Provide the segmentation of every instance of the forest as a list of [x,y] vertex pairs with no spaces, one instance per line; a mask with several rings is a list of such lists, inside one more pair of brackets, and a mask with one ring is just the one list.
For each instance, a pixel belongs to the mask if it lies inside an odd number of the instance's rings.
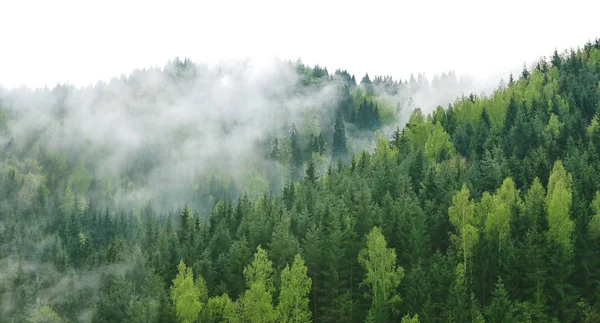
[[382,76],[356,78],[346,71],[306,65],[300,61],[276,62],[264,75],[248,64],[213,67],[175,58],[162,68],[147,69],[84,88],[62,83],[51,89],[0,89],[0,322],[13,322],[600,322],[600,42],[599,38],[576,49],[558,51],[500,82],[490,93],[462,92],[470,87],[450,72],[437,76],[430,82],[422,74],[404,81]]

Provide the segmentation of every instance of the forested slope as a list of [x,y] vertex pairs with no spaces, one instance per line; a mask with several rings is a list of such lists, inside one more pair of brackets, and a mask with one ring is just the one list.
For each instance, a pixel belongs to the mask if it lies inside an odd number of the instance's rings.
[[[258,138],[250,169],[258,176],[230,185],[240,178],[211,168],[194,182],[177,190],[196,189],[195,194],[173,196],[184,201],[174,211],[159,200],[115,198],[146,184],[156,165],[176,168],[182,164],[163,162],[181,156],[176,149],[158,158],[148,157],[125,163],[123,174],[100,176],[100,169],[114,164],[99,162],[117,141],[99,147],[92,135],[65,147],[55,144],[73,133],[61,133],[61,127],[69,123],[69,105],[53,112],[58,121],[54,127],[29,127],[30,133],[15,132],[24,113],[8,106],[16,102],[9,94],[3,98],[0,114],[2,172],[0,188],[0,271],[1,318],[11,322],[79,322],[367,322],[599,322],[600,312],[600,40],[542,61],[488,95],[470,95],[425,115],[422,109],[412,110],[405,125],[393,124],[409,105],[410,93],[397,100],[399,92],[413,90],[417,82],[396,82],[388,78],[364,79],[358,84],[348,73],[296,65],[292,99],[282,97],[287,91],[267,93],[283,103],[298,102],[298,93],[327,95],[329,84],[336,94],[334,101],[309,101],[310,109],[300,110],[302,125],[273,125],[273,135]],[[153,156],[181,140],[198,134],[172,128],[165,140],[138,154]],[[374,150],[360,150],[353,140],[371,142],[375,131]],[[241,119],[219,125],[225,135],[231,133]],[[185,83],[158,99],[168,101],[186,88]],[[387,127],[398,128],[388,139],[377,130]]]

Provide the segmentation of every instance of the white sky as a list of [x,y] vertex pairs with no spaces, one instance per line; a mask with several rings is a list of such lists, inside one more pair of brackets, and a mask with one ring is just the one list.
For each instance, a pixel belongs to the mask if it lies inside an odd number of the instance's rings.
[[429,79],[433,74],[452,69],[459,74],[468,73],[480,79],[501,72],[506,79],[508,69],[519,69],[525,61],[530,62],[542,56],[550,56],[555,47],[561,50],[582,45],[600,35],[598,16],[600,1],[587,0],[549,1],[506,0],[493,2],[464,0],[442,1],[425,0],[395,1],[370,0],[366,1],[285,0],[139,1],[113,0],[92,1],[44,0],[0,0],[0,85],[11,87],[19,85],[42,86],[68,81],[76,85],[90,84],[129,72],[135,68],[164,65],[167,60],[176,56],[189,57],[198,62],[211,62],[234,57],[281,58],[294,60],[299,57],[306,63],[327,66],[330,72],[339,67],[347,69],[359,78],[367,71],[370,75],[387,74],[404,79],[412,73],[425,72]]

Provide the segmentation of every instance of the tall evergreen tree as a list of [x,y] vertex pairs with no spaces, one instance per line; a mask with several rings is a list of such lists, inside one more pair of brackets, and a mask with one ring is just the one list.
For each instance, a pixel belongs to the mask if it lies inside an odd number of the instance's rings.
[[493,292],[493,298],[491,304],[488,306],[487,311],[488,321],[490,322],[505,323],[514,322],[513,311],[513,307],[512,303],[509,299],[505,288],[501,278],[499,278],[495,288]]
[[345,128],[344,122],[342,119],[340,114],[338,113],[335,123],[334,128],[333,140],[332,145],[332,157],[337,159],[341,158],[344,159],[348,153],[347,146]]
[[296,180],[299,178],[301,169],[302,161],[302,150],[301,150],[298,136],[299,136],[298,132],[294,123],[291,125],[289,136],[291,153],[290,158],[290,175],[292,180]]

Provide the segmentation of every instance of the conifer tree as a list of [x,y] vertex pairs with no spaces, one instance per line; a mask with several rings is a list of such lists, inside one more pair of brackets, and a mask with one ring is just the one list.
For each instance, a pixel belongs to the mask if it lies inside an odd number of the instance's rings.
[[344,122],[339,113],[335,121],[333,138],[332,147],[332,156],[334,159],[345,158],[347,153],[347,146]]
[[491,304],[488,306],[487,311],[488,322],[507,323],[514,322],[513,313],[513,307],[512,303],[509,299],[505,287],[501,278],[499,277],[495,288],[493,292],[493,298]]

